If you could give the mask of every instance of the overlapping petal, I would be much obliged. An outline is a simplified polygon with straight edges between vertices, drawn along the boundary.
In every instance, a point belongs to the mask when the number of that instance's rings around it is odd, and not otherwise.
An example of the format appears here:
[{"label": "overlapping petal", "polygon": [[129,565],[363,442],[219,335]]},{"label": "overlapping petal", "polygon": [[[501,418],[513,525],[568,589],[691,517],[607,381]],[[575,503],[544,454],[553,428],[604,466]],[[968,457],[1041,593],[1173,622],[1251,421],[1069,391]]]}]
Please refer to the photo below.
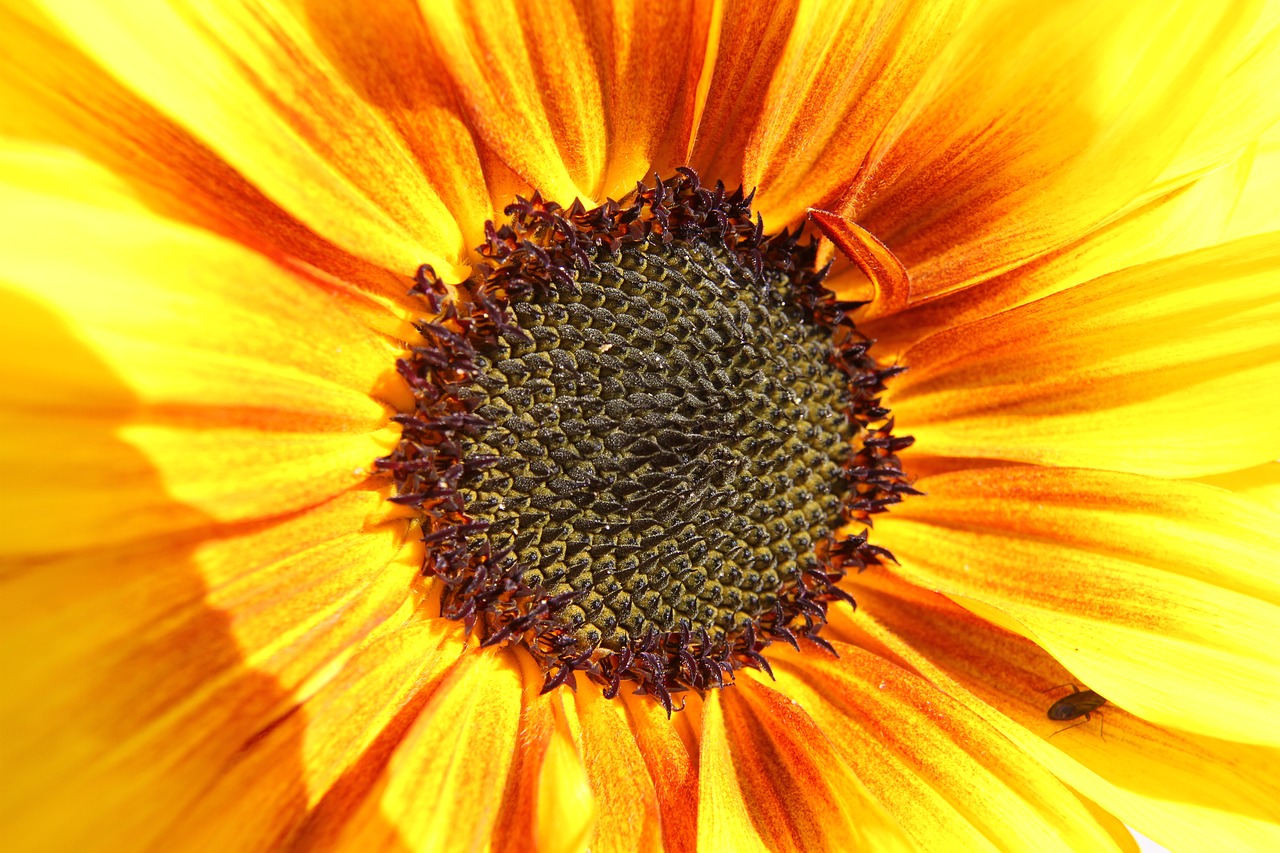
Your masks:
[{"label": "overlapping petal", "polygon": [[850,216],[892,248],[911,270],[915,300],[937,295],[996,274],[1069,243],[1113,217],[1141,196],[1177,155],[1187,137],[1210,110],[1260,14],[1259,4],[1065,3],[1048,8],[1026,0],[981,5],[905,99],[877,137],[840,212]]},{"label": "overlapping petal", "polygon": [[874,570],[858,576],[854,585],[859,607],[855,620],[839,620],[838,633],[919,674],[967,705],[1024,752],[1027,759],[1042,765],[1093,803],[1102,803],[1124,822],[1171,847],[1267,849],[1278,844],[1276,750],[1201,736],[1156,726],[1110,703],[1074,729],[1046,717],[1048,705],[1072,690],[1073,675],[1035,643],[972,614],[943,595],[914,587],[889,573]]},{"label": "overlapping petal", "polygon": [[836,644],[838,658],[815,652],[780,655],[776,668],[779,689],[802,705],[834,745],[837,752],[920,849],[1011,850],[1104,850],[1118,847],[1073,794],[1033,757],[1020,750],[961,702],[890,661],[854,646]]},{"label": "overlapping petal", "polygon": [[1268,234],[1124,270],[1003,313],[929,337],[909,350],[902,359],[912,369],[894,383],[887,400],[901,422],[909,423],[920,451],[933,454],[1112,469],[1167,476],[1196,476],[1251,466],[1280,456],[1274,413],[1280,409],[1280,345],[1274,333],[1280,320],[1280,235]]},{"label": "overlapping petal", "polygon": [[1103,471],[1016,466],[962,471],[922,479],[917,485],[929,499],[907,503],[877,526],[879,539],[901,560],[901,575],[922,588],[941,591],[983,614],[989,609],[1005,614],[1091,688],[1120,707],[1158,724],[1219,738],[1275,746],[1277,737],[1270,710],[1280,698],[1280,657],[1269,637],[1280,614],[1280,586],[1273,576],[1275,515],[1257,504],[1210,486]]},{"label": "overlapping petal", "polygon": [[220,4],[148,2],[95,6],[52,0],[43,6],[72,39],[123,83],[193,135],[299,221],[351,253],[406,275],[426,261],[450,275],[465,249],[459,227],[391,123],[352,90],[298,20],[281,3],[248,1]]},{"label": "overlapping petal", "polygon": [[439,52],[473,130],[526,185],[566,204],[577,198],[596,202],[626,193],[650,171],[682,165],[692,126],[698,78],[702,67],[709,16],[701,3],[687,2],[666,4],[620,3],[604,9],[585,2],[529,3],[510,0],[497,7],[455,2],[421,4],[430,36]]}]

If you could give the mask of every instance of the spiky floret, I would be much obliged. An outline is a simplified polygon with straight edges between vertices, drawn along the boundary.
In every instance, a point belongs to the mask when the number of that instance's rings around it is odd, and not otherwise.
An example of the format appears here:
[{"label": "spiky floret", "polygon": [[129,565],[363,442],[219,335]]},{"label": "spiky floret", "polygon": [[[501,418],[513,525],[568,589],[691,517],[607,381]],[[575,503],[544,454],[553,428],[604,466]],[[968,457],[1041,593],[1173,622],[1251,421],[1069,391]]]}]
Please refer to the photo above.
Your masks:
[{"label": "spiky floret", "polygon": [[777,639],[796,645],[801,635],[827,647],[820,635],[831,600],[853,600],[837,585],[847,571],[892,557],[864,533],[838,540],[833,532],[844,520],[863,523],[912,492],[896,453],[912,441],[898,436],[880,400],[885,381],[902,368],[879,366],[849,316],[858,304],[839,302],[822,284],[826,269],[814,270],[816,246],[800,242],[800,229],[767,237],[744,191],[703,187],[692,169],[590,210],[577,201],[567,209],[536,194],[506,207],[506,225],[487,224],[477,273],[454,293],[425,265],[414,288],[434,316],[416,323],[423,340],[397,366],[415,397],[415,412],[395,417],[404,428],[400,447],[377,465],[394,476],[398,502],[421,512],[426,553],[423,572],[442,582],[442,612],[480,634],[485,644],[520,641],[543,666],[548,690],[583,672],[615,696],[628,680],[672,710],[672,693],[724,685],[740,665],[769,669],[761,650]]}]

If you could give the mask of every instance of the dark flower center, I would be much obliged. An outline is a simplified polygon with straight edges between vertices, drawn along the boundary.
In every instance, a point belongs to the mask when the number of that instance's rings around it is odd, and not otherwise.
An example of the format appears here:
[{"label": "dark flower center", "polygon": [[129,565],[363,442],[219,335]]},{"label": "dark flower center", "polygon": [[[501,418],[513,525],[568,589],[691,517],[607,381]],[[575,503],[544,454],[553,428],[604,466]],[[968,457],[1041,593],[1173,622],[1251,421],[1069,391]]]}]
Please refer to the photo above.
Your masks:
[{"label": "dark flower center", "polygon": [[479,632],[485,643],[520,642],[542,664],[548,690],[582,671],[615,695],[628,680],[672,709],[672,693],[724,685],[742,664],[769,669],[761,650],[778,638],[795,645],[801,635],[819,643],[831,600],[853,600],[837,586],[846,571],[889,556],[860,536],[837,537],[845,521],[863,521],[911,492],[895,454],[911,440],[897,437],[878,399],[885,379],[899,370],[877,366],[843,305],[822,287],[813,244],[800,245],[798,231],[766,238],[743,193],[702,187],[692,170],[590,211],[578,203],[567,209],[536,196],[508,206],[509,225],[489,228],[479,273],[455,296],[424,266],[415,288],[436,316],[417,325],[425,341],[398,365],[416,397],[416,412],[396,418],[404,427],[401,446],[378,464],[395,475],[398,502],[420,509],[427,548],[424,573],[443,582],[442,612]]}]

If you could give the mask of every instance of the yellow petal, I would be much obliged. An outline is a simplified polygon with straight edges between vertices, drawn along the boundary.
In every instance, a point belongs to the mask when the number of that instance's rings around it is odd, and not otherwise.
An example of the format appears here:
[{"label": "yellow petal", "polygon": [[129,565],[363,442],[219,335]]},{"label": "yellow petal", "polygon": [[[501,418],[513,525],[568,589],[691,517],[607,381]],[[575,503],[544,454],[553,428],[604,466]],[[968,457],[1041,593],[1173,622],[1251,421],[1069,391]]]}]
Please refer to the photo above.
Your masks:
[{"label": "yellow petal", "polygon": [[1082,726],[1068,730],[1046,717],[1050,703],[1070,692],[1073,675],[1032,642],[981,620],[941,595],[913,587],[883,571],[873,569],[857,576],[853,591],[860,605],[851,623],[832,625],[859,643],[895,657],[974,710],[1039,765],[1044,766],[1088,799],[1171,848],[1267,850],[1280,843],[1275,804],[1280,801],[1280,750],[1235,743],[1159,727],[1109,704]]},{"label": "yellow petal", "polygon": [[1007,467],[956,472],[923,479],[916,484],[928,497],[906,502],[877,525],[877,537],[901,562],[901,575],[917,585],[1005,612],[1080,679],[1119,707],[1158,724],[1231,740],[1274,745],[1279,739],[1271,714],[1280,698],[1280,651],[1269,639],[1280,616],[1280,584],[1275,581],[1277,516],[1254,503],[1210,486],[1100,471]]},{"label": "yellow petal", "polygon": [[1228,218],[1226,236],[1231,239],[1280,230],[1280,207],[1275,202],[1280,189],[1280,126],[1277,126],[1258,140],[1249,151],[1249,172],[1239,201]]},{"label": "yellow petal", "polygon": [[434,263],[442,274],[458,275],[453,263],[464,254],[459,228],[394,128],[352,90],[316,45],[304,26],[280,4],[245,1],[202,7],[148,1],[99,7],[68,0],[50,0],[44,7],[72,39],[116,77],[196,137],[301,222],[343,248],[387,268],[409,274],[422,262]]},{"label": "yellow petal", "polygon": [[1201,478],[1201,482],[1225,488],[1259,502],[1274,512],[1280,513],[1280,462],[1269,462],[1252,468]]},{"label": "yellow petal", "polygon": [[937,295],[989,277],[1081,237],[1132,203],[1173,159],[1186,136],[1209,109],[1258,13],[1257,4],[1171,4],[1158,0],[1118,4],[1096,3],[1045,4],[1028,0],[984,4],[952,40],[878,137],[847,201],[835,209],[852,218],[891,248],[911,271],[914,300]]},{"label": "yellow petal", "polygon": [[782,653],[775,664],[779,690],[796,700],[808,712],[870,792],[922,850],[1108,850],[1108,839],[1071,791],[967,707],[914,674],[864,650],[838,642],[839,659],[808,647],[805,654]]},{"label": "yellow petal", "polygon": [[[537,850],[549,853],[586,853],[595,834],[599,813],[599,806],[592,792],[590,779],[581,754],[573,741],[564,717],[563,692],[558,690],[553,696],[545,697],[555,710],[554,717],[540,771],[536,778],[536,826]],[[510,836],[515,851],[526,850],[530,835]],[[533,680],[528,689],[536,690],[541,680]]]},{"label": "yellow petal", "polygon": [[915,436],[921,453],[1104,468],[1168,476],[1195,476],[1254,465],[1280,456],[1280,438],[1273,425],[1280,406],[1280,293],[1280,234],[1273,233],[1118,272],[1004,313],[934,335],[909,350],[903,359],[911,369],[892,383],[886,398],[899,422]]},{"label": "yellow petal", "polygon": [[579,746],[597,806],[597,824],[589,849],[603,851],[649,851],[661,847],[660,822],[657,796],[632,731],[623,702],[602,698],[598,687],[584,687],[574,696]]},{"label": "yellow petal", "polygon": [[306,683],[380,627],[404,602],[418,564],[393,562],[403,533],[393,525],[363,530],[372,500],[353,496],[298,516],[255,527],[76,550],[60,555],[4,561],[2,658],[7,680],[3,696],[4,760],[25,769],[5,783],[0,805],[11,828],[22,814],[18,835],[65,839],[67,845],[150,839],[188,811],[243,747],[289,712]]},{"label": "yellow petal", "polygon": [[466,653],[435,691],[431,699],[395,749],[382,773],[353,812],[349,803],[338,802],[322,805],[320,812],[332,807],[332,817],[317,812],[316,826],[306,841],[322,849],[372,850],[404,845],[416,851],[469,851],[484,848],[498,819],[508,774],[519,746],[519,726],[522,690],[519,668],[507,653],[490,651]]},{"label": "yellow petal", "polygon": [[[0,291],[5,344],[0,353],[1,398],[6,404],[1,447],[14,488],[4,491],[5,510],[14,525],[7,548],[28,553],[118,541],[209,522],[205,514],[227,520],[283,513],[319,502],[365,480],[370,461],[385,452],[390,437],[374,435],[385,424],[387,408],[369,397],[394,359],[394,350],[344,313],[324,291],[234,243],[133,210],[103,208],[105,185],[92,184],[84,203],[7,188],[0,192],[0,207],[7,222],[0,259],[0,276],[20,289]],[[40,451],[57,441],[62,464],[77,471],[78,524],[68,526],[56,508],[65,498],[66,479],[49,476],[49,458]],[[189,506],[173,513],[175,495]]]},{"label": "yellow petal", "polygon": [[1248,32],[1235,43],[1228,71],[1208,104],[1208,109],[1183,143],[1177,155],[1153,185],[1152,192],[1159,193],[1166,187],[1185,183],[1187,178],[1221,166],[1251,144],[1280,119],[1280,107],[1274,95],[1275,82],[1280,74],[1280,5],[1273,0],[1266,0]]},{"label": "yellow petal", "polygon": [[290,709],[246,748],[235,755],[193,807],[175,820],[159,845],[169,849],[281,849],[294,837],[312,838],[323,827],[307,818],[316,810],[327,816],[334,803],[351,801],[377,777],[394,747],[429,700],[440,681],[463,650],[459,624],[437,619],[407,622],[350,658],[316,693]]}]

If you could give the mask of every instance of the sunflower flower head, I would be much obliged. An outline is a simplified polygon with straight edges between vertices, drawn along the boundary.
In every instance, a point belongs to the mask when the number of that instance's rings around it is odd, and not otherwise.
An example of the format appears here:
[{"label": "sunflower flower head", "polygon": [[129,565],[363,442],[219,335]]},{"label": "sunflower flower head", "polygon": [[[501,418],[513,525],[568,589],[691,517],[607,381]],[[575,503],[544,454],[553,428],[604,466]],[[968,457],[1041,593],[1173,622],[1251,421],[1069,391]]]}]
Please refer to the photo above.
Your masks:
[{"label": "sunflower flower head", "polygon": [[1280,99],[1280,14],[1274,1],[673,0],[666,2],[256,0],[0,1],[0,557],[0,849],[652,853],[1132,850],[1131,827],[1176,850],[1280,850],[1280,544]]},{"label": "sunflower flower head", "polygon": [[911,439],[894,437],[879,395],[896,368],[879,368],[849,317],[858,304],[838,303],[813,267],[817,245],[785,231],[768,238],[741,189],[703,188],[692,169],[589,211],[579,200],[567,209],[536,196],[507,206],[510,224],[487,228],[480,274],[454,297],[430,267],[420,268],[415,289],[435,317],[417,324],[425,342],[397,366],[415,395],[416,412],[395,418],[405,427],[399,449],[377,464],[395,475],[398,502],[422,511],[427,555],[423,574],[443,581],[442,613],[481,630],[485,645],[516,638],[544,667],[547,691],[585,671],[612,699],[629,680],[671,709],[673,691],[723,686],[743,663],[769,669],[761,650],[779,638],[798,648],[798,636],[831,648],[820,636],[830,600],[854,601],[838,584],[851,564],[860,569],[889,555],[860,535],[836,537],[845,521],[864,521],[911,491],[896,455]]}]

